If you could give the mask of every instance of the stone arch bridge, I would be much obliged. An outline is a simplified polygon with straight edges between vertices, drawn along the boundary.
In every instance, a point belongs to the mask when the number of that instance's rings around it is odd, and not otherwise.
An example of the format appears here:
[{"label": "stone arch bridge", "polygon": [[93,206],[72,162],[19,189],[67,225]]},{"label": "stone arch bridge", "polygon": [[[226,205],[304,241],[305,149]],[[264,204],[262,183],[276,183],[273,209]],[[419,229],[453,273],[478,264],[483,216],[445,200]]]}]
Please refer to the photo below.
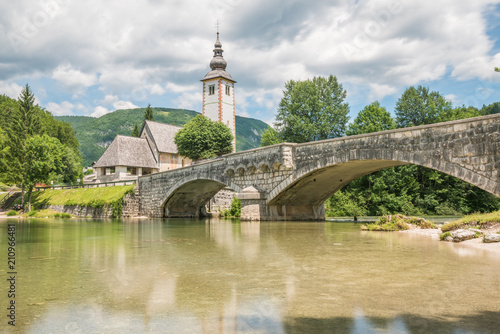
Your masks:
[{"label": "stone arch bridge", "polygon": [[261,220],[324,220],[324,201],[335,192],[355,179],[367,174],[390,167],[408,164],[416,164],[449,174],[500,197],[500,114],[455,121],[300,144],[285,143],[226,155],[218,158],[187,167],[140,177],[138,181],[142,214],[152,217],[198,217],[204,204],[225,186],[233,189],[242,202],[242,219]]}]

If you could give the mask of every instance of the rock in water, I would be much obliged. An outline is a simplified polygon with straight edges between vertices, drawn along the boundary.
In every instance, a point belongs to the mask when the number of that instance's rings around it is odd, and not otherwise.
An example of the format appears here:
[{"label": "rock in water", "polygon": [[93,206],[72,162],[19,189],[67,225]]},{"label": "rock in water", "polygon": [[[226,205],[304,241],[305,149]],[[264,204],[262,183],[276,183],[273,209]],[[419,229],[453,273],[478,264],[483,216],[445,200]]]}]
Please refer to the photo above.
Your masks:
[{"label": "rock in water", "polygon": [[484,236],[484,242],[487,243],[500,242],[500,234],[488,234]]},{"label": "rock in water", "polygon": [[467,240],[474,238],[476,233],[472,231],[468,230],[459,229],[450,233],[453,238],[454,243],[455,242],[459,242]]}]

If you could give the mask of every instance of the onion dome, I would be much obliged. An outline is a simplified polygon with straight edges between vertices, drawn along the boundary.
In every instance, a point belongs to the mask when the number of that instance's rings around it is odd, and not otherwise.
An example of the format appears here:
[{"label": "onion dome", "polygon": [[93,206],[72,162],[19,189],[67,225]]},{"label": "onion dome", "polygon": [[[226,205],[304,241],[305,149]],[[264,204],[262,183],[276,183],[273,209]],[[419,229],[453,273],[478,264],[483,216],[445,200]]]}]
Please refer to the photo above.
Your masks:
[{"label": "onion dome", "polygon": [[213,48],[214,56],[210,62],[210,66],[211,70],[201,81],[215,78],[220,77],[227,79],[231,81],[236,82],[225,70],[227,65],[226,61],[223,57],[223,52],[222,45],[219,38],[219,32],[217,32],[217,38]]}]

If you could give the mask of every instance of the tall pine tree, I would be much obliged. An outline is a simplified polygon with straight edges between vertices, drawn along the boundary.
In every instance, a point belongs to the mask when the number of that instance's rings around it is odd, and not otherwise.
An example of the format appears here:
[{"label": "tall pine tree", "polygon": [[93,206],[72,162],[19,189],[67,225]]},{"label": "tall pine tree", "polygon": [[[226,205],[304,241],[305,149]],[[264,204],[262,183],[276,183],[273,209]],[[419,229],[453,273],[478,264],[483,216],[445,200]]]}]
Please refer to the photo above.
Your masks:
[{"label": "tall pine tree", "polygon": [[146,108],[144,116],[145,120],[149,120],[154,121],[154,118],[153,109],[152,109],[150,104],[148,104],[147,108]]}]

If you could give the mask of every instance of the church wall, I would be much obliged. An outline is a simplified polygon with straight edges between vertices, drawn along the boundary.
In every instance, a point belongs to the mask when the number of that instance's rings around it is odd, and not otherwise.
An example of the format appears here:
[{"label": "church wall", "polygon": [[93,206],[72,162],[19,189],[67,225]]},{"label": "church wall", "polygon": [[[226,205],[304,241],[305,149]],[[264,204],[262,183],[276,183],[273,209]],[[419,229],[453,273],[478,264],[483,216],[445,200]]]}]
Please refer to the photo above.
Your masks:
[{"label": "church wall", "polygon": [[160,172],[173,169],[180,168],[185,166],[189,166],[191,164],[191,160],[185,157],[183,157],[177,154],[167,153],[160,153],[160,159],[161,163],[160,168]]},{"label": "church wall", "polygon": [[[204,98],[203,115],[213,120],[219,120],[219,109],[218,111],[219,103],[218,105],[219,97],[219,82],[218,78],[213,80],[209,80],[204,82],[203,87],[204,85]],[[214,85],[215,89],[214,94],[210,95],[209,92],[209,87]]]}]

